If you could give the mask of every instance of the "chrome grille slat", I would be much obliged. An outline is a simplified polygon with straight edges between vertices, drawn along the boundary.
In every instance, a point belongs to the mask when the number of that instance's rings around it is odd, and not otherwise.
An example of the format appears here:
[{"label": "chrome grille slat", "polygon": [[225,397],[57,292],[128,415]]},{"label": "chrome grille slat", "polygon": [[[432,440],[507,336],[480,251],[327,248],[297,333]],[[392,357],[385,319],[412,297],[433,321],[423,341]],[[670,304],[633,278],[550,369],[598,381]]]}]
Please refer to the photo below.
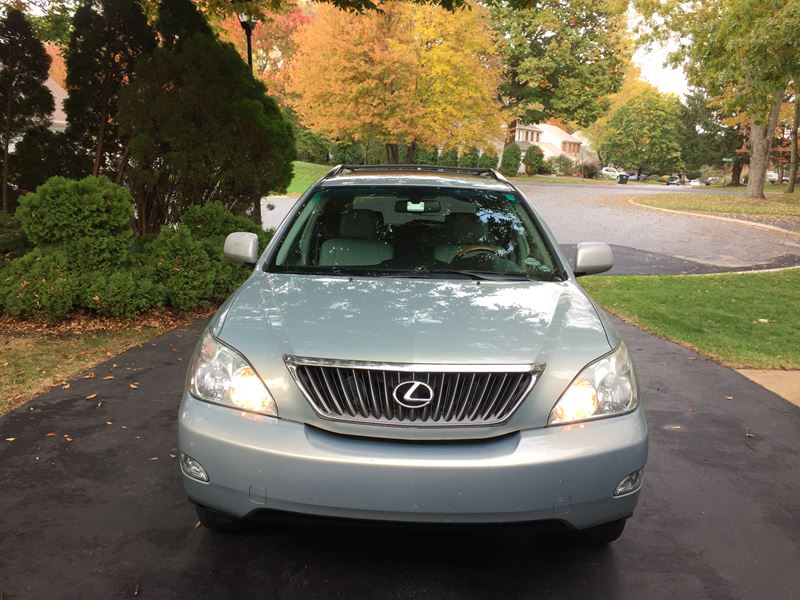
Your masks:
[{"label": "chrome grille slat", "polygon": [[[349,422],[407,426],[466,426],[495,425],[509,420],[530,392],[544,367],[543,365],[410,365],[398,363],[372,363],[356,361],[342,361],[285,356],[285,361],[301,390],[315,411],[323,418]],[[427,394],[433,393],[433,399],[427,404],[418,408],[404,407],[394,400],[393,391],[398,384],[414,381],[425,383]],[[416,394],[408,400],[420,398]]]}]

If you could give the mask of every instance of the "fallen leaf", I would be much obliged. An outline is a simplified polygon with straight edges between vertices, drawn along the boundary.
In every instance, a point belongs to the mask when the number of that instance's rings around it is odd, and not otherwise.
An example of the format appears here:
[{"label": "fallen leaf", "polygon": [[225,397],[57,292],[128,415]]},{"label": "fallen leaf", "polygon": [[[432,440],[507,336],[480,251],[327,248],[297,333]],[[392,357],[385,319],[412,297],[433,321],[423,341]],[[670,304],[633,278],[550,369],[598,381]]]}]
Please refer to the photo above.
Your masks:
[{"label": "fallen leaf", "polygon": [[124,425],[120,427],[123,429],[127,429],[127,426]]},{"label": "fallen leaf", "polygon": [[170,458],[174,458],[173,459],[177,457],[177,455],[175,454],[169,454]]},{"label": "fallen leaf", "polygon": [[82,378],[85,378],[92,379],[96,377],[95,373],[93,372],[91,372],[89,373]]},{"label": "fallen leaf", "polygon": [[134,597],[138,597],[140,592],[140,585],[141,584],[137,583],[134,588],[133,595]]},{"label": "fallen leaf", "polygon": [[733,396],[731,395],[727,395],[723,397],[725,398],[724,399],[729,401],[733,400]]},{"label": "fallen leaf", "polygon": [[158,460],[158,457],[152,457],[147,460],[151,461],[154,461]]},{"label": "fallen leaf", "polygon": [[4,439],[6,440],[4,441],[9,442],[14,442],[16,438],[14,437],[9,437]]},{"label": "fallen leaf", "polygon": [[66,434],[64,436],[65,441],[69,442],[73,441],[73,438]]},{"label": "fallen leaf", "polygon": [[688,412],[692,412],[693,413],[697,411],[697,409],[695,408],[687,408]]},{"label": "fallen leaf", "polygon": [[754,436],[755,435],[751,432],[750,428],[747,428],[745,432],[746,437],[749,438],[753,438]]},{"label": "fallen leaf", "polygon": [[198,520],[194,525],[194,529],[199,529],[202,525],[201,521]]},{"label": "fallen leaf", "polygon": [[97,408],[103,407],[102,406],[103,402],[101,401],[100,400],[97,404]]},{"label": "fallen leaf", "polygon": [[138,389],[138,383],[133,383],[129,384],[129,386],[131,389]]},{"label": "fallen leaf", "polygon": [[97,395],[97,393],[93,393],[85,397],[86,400],[90,400],[96,397]]},{"label": "fallen leaf", "polygon": [[177,352],[177,349],[174,347],[170,347],[170,351],[173,352]]},{"label": "fallen leaf", "polygon": [[62,386],[62,389],[66,389],[65,390],[70,388],[70,383],[67,383]]},{"label": "fallen leaf", "polygon": [[57,435],[57,433],[55,432],[49,432],[45,435],[48,437],[56,437]]},{"label": "fallen leaf", "polygon": [[106,421],[106,425],[110,425],[109,426],[113,425],[113,422],[109,421]]},{"label": "fallen leaf", "polygon": [[113,375],[109,375],[104,377],[103,376],[103,380],[113,380],[114,378],[114,376]]}]

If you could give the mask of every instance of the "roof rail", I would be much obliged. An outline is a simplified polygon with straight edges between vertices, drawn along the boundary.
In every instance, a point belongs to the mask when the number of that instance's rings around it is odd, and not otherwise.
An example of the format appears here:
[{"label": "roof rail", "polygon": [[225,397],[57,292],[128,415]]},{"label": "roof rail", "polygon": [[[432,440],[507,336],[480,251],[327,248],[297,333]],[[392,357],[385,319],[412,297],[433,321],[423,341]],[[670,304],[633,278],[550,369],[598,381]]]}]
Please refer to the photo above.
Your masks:
[{"label": "roof rail", "polygon": [[458,167],[435,165],[417,165],[413,164],[407,165],[394,164],[380,165],[356,165],[342,164],[335,167],[323,178],[325,179],[339,175],[346,172],[432,172],[473,175],[492,178],[505,183],[509,183],[507,179],[494,169],[488,168]]}]

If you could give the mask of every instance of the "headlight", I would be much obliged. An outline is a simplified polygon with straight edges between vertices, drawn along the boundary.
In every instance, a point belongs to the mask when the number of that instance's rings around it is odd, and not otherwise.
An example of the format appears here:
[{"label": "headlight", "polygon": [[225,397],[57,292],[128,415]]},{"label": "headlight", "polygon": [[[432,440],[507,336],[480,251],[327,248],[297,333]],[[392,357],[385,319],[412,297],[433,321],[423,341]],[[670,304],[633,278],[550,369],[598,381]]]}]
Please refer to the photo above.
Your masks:
[{"label": "headlight", "polygon": [[240,354],[217,340],[206,330],[192,363],[190,379],[190,392],[198,399],[239,409],[277,417],[277,407],[267,388],[254,370]]},{"label": "headlight", "polygon": [[629,354],[624,343],[620,342],[619,348],[589,365],[578,375],[564,392],[552,410],[549,419],[549,425],[564,424],[622,414],[632,411],[638,404],[638,397],[636,383]]}]

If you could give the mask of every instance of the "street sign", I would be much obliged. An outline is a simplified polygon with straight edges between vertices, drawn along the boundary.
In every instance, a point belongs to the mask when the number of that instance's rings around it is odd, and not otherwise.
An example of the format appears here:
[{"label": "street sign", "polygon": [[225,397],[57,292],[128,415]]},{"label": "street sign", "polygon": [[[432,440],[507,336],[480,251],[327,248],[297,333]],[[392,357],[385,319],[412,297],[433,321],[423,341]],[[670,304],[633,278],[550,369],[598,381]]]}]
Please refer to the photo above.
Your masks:
[{"label": "street sign", "polygon": [[726,163],[730,163],[733,162],[733,158],[729,158],[725,157],[726,158],[722,158],[722,162]]}]

